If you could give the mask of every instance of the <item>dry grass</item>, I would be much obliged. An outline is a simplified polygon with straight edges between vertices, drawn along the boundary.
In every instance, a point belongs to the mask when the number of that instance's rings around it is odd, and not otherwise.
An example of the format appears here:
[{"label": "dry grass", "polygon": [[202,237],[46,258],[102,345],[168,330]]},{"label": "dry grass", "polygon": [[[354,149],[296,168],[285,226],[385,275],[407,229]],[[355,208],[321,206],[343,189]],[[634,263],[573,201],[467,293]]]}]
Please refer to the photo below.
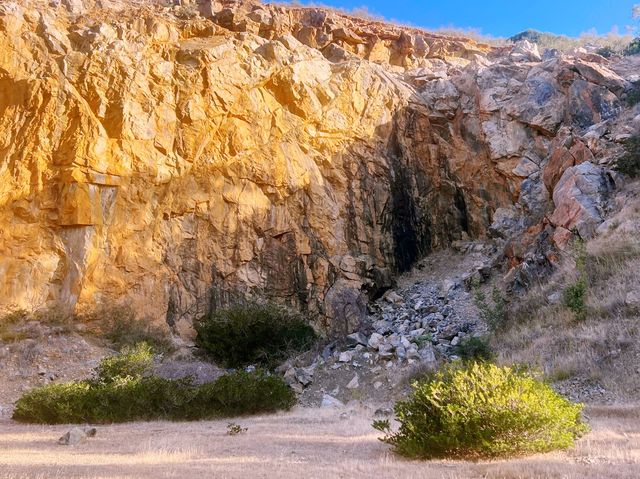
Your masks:
[{"label": "dry grass", "polygon": [[402,459],[390,453],[388,447],[377,439],[378,433],[371,428],[371,410],[350,411],[348,419],[340,419],[341,410],[300,409],[291,413],[242,419],[239,424],[249,429],[247,433],[232,437],[226,434],[226,421],[191,423],[141,423],[101,427],[96,437],[73,447],[58,446],[55,440],[69,428],[63,427],[24,426],[11,423],[0,424],[0,479],[31,478],[195,478],[210,477],[239,478],[253,477],[274,478],[340,478],[363,477],[390,478],[602,478],[633,478],[640,469],[640,409],[636,407],[592,408],[588,413],[594,430],[569,451],[503,461],[473,463],[457,461],[416,462]]},{"label": "dry grass", "polygon": [[576,321],[575,317],[562,303],[550,304],[548,298],[554,292],[562,292],[579,277],[580,273],[576,267],[576,252],[568,251],[562,266],[549,282],[529,291],[512,312],[510,327],[498,334],[494,342],[500,353],[500,362],[532,364],[543,370],[551,380],[556,382],[578,377],[585,384],[601,385],[615,398],[634,401],[640,400],[640,310],[626,303],[627,293],[640,290],[640,240],[636,228],[640,227],[639,197],[627,204],[619,214],[608,222],[609,227],[607,232],[586,243],[585,270],[589,286],[586,300],[587,316],[586,321]]}]

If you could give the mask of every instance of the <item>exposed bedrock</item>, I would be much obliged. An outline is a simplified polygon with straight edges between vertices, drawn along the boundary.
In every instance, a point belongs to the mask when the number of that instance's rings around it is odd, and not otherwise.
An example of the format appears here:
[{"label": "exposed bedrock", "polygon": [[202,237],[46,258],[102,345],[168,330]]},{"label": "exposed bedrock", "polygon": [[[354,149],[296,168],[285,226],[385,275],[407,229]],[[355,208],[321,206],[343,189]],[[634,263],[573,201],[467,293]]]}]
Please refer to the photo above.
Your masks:
[{"label": "exposed bedrock", "polygon": [[[308,311],[321,327],[330,328],[336,317],[357,320],[366,297],[379,297],[398,275],[431,250],[448,246],[452,241],[491,234],[505,238],[514,265],[525,259],[527,249],[542,231],[566,244],[564,231],[593,232],[612,179],[605,167],[610,157],[609,126],[621,112],[621,98],[630,85],[601,58],[556,57],[535,62],[458,39],[424,35],[424,48],[415,31],[363,22],[314,9],[290,9],[243,3],[230,13],[197,14],[197,4],[168,8],[153,3],[133,8],[110,2],[63,2],[59,5],[27,0],[0,5],[0,308],[79,307],[127,301],[141,313],[164,319],[178,331],[188,331],[189,320],[200,311],[249,295],[272,298]],[[358,48],[379,29],[379,49]],[[330,29],[331,41],[318,46],[318,33]],[[315,29],[303,44],[310,17]]]}]

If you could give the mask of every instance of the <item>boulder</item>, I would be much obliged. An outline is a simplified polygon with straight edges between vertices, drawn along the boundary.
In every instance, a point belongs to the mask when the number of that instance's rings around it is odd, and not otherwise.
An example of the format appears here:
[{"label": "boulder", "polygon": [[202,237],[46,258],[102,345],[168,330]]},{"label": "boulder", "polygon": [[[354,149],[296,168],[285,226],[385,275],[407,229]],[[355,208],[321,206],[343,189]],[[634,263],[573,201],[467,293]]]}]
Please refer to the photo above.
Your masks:
[{"label": "boulder", "polygon": [[509,56],[512,61],[521,62],[539,62],[543,60],[538,48],[538,45],[527,40],[523,40],[516,43],[511,52]]},{"label": "boulder", "polygon": [[610,173],[602,167],[587,162],[567,169],[554,189],[553,198],[555,209],[550,219],[552,224],[570,231],[576,230],[582,238],[591,238],[595,233],[597,228],[604,220],[606,202],[614,187],[614,182]]},{"label": "boulder", "polygon": [[321,405],[322,408],[338,408],[336,409],[344,408],[345,404],[340,401],[332,396],[328,394],[323,394]]},{"label": "boulder", "polygon": [[97,434],[97,429],[90,427],[75,427],[69,431],[59,438],[58,444],[63,445],[74,445],[78,444],[88,438],[93,437]]}]

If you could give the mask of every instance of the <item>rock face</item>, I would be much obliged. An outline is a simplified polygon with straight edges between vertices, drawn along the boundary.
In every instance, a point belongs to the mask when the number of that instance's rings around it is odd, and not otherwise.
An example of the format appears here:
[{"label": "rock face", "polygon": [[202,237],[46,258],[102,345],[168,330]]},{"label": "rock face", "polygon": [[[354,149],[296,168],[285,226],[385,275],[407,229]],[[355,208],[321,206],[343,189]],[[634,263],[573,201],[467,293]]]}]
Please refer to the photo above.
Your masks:
[{"label": "rock face", "polygon": [[556,202],[556,185],[579,162],[592,161],[606,139],[583,136],[592,125],[615,120],[627,82],[604,65],[559,56],[540,63],[535,49],[525,45],[512,55],[463,39],[453,39],[341,15],[319,9],[265,6],[250,2],[148,2],[134,7],[112,1],[22,1],[0,5],[0,309],[41,307],[47,305],[78,307],[129,301],[140,313],[162,318],[176,330],[199,310],[221,306],[246,293],[276,299],[307,310],[322,328],[342,320],[350,330],[364,312],[364,296],[377,298],[391,286],[394,274],[409,269],[418,258],[453,241],[486,234],[490,226],[506,238],[540,224]]}]

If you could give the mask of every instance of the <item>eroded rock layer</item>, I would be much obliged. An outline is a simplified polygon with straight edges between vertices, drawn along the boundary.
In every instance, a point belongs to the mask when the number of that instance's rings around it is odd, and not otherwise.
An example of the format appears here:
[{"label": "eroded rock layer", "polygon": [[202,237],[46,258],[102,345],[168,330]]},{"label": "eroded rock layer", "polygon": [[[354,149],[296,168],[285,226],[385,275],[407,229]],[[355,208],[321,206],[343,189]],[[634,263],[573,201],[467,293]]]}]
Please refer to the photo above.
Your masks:
[{"label": "eroded rock layer", "polygon": [[[462,39],[452,39],[313,9],[275,7],[232,1],[171,6],[146,1],[139,5],[67,0],[60,2],[20,1],[0,4],[0,308],[77,307],[128,301],[141,313],[164,319],[178,330],[198,311],[228,302],[238,295],[252,294],[280,300],[312,312],[325,327],[336,317],[358,318],[363,295],[376,296],[389,287],[394,277],[432,249],[492,231],[507,238],[525,232],[562,237],[565,231],[595,229],[589,222],[598,213],[600,198],[572,202],[562,193],[601,180],[599,195],[609,188],[607,173],[595,160],[605,158],[607,123],[617,117],[628,82],[608,68],[604,59],[552,56],[544,61],[529,50],[500,51]],[[525,254],[514,244],[511,257],[522,260]]]}]

